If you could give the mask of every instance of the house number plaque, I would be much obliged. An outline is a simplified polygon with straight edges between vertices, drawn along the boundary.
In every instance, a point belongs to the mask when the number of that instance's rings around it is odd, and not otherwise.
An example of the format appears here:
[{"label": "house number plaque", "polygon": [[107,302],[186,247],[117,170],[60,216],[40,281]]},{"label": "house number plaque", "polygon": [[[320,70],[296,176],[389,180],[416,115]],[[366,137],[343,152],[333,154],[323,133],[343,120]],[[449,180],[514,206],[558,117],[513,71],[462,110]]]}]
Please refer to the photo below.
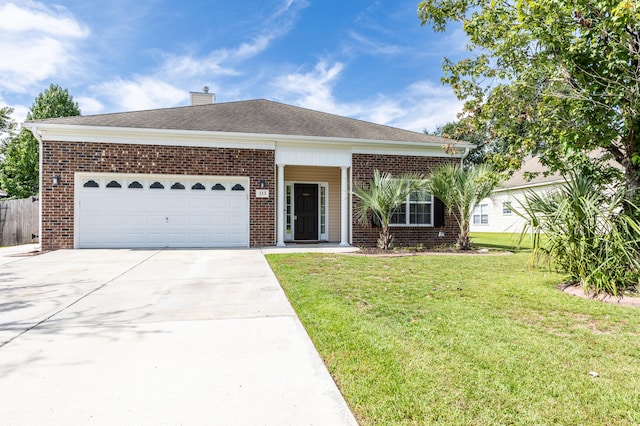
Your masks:
[{"label": "house number plaque", "polygon": [[269,190],[267,189],[256,189],[256,198],[269,198]]}]

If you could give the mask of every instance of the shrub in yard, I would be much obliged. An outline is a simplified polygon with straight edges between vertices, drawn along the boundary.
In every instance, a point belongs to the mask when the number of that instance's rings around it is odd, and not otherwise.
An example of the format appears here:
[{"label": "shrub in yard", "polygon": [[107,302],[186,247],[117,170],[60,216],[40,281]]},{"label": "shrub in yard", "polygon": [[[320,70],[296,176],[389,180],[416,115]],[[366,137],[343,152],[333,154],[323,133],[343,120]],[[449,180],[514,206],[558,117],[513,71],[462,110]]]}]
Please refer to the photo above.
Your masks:
[{"label": "shrub in yard", "polygon": [[364,226],[370,226],[372,220],[382,228],[378,241],[378,246],[387,251],[393,247],[393,236],[390,231],[390,225],[393,215],[411,193],[424,190],[426,184],[423,176],[419,174],[406,174],[395,176],[388,173],[382,173],[375,169],[373,177],[368,187],[356,185],[353,193],[358,199],[355,212],[357,221]]},{"label": "shrub in yard", "polygon": [[469,222],[475,205],[483,199],[488,197],[499,182],[497,175],[486,164],[476,165],[469,168],[465,168],[455,165],[448,164],[442,166],[433,172],[428,179],[427,190],[443,202],[447,209],[454,217],[459,227],[459,233],[456,246],[462,250],[470,250],[471,244],[469,233]]},{"label": "shrub in yard", "polygon": [[[542,195],[531,192],[526,196],[516,213],[525,219],[526,223],[521,236],[531,234],[533,241],[533,261],[545,257],[556,268],[569,274],[571,282],[582,284],[585,289],[596,294],[605,293],[616,297],[622,291],[632,288],[637,289],[640,272],[640,225],[636,219],[625,213],[621,206],[630,202],[624,198],[624,192],[604,188],[591,177],[575,173],[565,178],[565,183],[557,190]],[[541,244],[541,234],[547,237],[545,244]]]}]

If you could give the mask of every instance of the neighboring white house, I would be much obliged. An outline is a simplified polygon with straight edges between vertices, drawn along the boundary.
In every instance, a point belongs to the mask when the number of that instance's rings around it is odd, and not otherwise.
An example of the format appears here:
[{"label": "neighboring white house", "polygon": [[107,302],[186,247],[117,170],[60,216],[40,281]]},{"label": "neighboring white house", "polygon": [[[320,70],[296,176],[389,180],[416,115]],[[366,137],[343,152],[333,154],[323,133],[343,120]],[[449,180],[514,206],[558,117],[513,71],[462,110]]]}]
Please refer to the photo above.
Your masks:
[{"label": "neighboring white house", "polygon": [[[551,191],[564,181],[559,172],[548,176],[542,174],[546,169],[536,157],[526,160],[521,169],[517,171],[497,189],[493,193],[491,197],[483,199],[475,208],[470,221],[470,232],[512,232],[517,233],[521,231],[525,221],[513,211],[531,190],[539,194]],[[526,180],[524,174],[528,173],[539,172],[538,176],[531,180]]]}]

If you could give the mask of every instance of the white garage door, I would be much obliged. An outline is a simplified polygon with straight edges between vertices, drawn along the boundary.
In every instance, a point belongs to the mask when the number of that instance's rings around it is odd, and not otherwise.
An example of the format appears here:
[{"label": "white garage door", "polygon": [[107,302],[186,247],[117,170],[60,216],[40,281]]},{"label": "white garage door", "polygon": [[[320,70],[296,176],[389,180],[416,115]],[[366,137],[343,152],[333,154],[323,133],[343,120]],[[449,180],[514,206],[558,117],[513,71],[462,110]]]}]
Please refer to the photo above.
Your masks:
[{"label": "white garage door", "polygon": [[244,177],[237,178],[153,175],[125,175],[107,174],[91,175],[77,174],[76,179],[76,201],[75,205],[76,221],[76,247],[83,248],[187,247],[248,247],[248,179]]}]

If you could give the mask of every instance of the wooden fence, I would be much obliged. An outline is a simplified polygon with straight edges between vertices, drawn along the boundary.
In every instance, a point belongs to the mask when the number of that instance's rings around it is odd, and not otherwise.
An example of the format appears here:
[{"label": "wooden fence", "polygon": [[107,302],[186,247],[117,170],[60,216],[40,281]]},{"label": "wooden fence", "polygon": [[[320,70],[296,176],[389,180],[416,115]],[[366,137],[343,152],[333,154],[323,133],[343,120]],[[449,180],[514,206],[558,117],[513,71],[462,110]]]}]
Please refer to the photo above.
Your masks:
[{"label": "wooden fence", "polygon": [[14,200],[6,200],[0,201],[0,246],[13,246],[38,242],[39,224],[39,203],[37,198],[33,197]]}]

